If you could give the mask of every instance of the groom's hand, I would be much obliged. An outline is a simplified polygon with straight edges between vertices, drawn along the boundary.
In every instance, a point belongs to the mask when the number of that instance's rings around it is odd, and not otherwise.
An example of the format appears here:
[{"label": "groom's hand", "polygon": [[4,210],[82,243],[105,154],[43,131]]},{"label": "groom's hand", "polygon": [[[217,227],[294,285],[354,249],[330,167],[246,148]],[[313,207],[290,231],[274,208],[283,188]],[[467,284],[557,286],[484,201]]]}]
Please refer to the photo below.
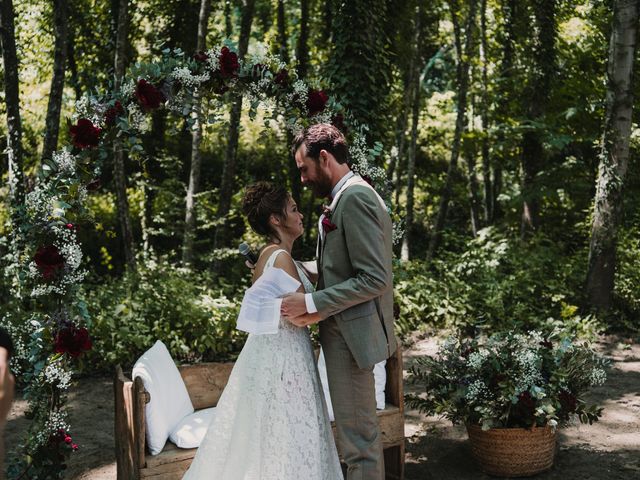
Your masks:
[{"label": "groom's hand", "polygon": [[289,318],[289,322],[299,327],[303,327],[317,323],[321,320],[320,316],[316,313],[314,314],[306,314],[290,319]]},{"label": "groom's hand", "polygon": [[290,321],[295,318],[303,315],[307,313],[307,312],[304,294],[296,292],[283,297],[281,308],[281,315],[285,318]]}]

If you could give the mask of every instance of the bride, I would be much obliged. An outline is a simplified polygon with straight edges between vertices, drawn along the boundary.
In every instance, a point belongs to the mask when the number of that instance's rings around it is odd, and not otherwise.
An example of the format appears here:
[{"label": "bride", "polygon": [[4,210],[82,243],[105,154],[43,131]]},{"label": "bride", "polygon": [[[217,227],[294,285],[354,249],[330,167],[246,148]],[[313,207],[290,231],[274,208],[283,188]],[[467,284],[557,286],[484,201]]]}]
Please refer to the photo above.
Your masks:
[{"label": "bride", "polygon": [[[341,480],[343,477],[322,391],[308,330],[294,325],[281,318],[277,335],[249,335],[218,403],[213,419],[189,469],[183,479],[194,480]],[[243,202],[243,209],[253,230],[269,239],[268,244],[261,252],[253,276],[254,283],[267,267],[280,268],[302,283],[299,291],[311,292],[314,287],[290,256],[293,243],[303,232],[302,214],[298,210],[295,202],[284,188],[267,182],[259,182],[247,188]]]}]

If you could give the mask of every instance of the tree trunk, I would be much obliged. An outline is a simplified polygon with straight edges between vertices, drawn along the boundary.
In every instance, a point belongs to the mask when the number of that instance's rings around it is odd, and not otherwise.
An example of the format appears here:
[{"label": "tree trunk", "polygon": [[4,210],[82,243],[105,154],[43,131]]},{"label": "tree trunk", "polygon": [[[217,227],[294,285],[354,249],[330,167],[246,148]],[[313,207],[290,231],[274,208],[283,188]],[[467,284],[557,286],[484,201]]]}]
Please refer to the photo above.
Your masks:
[{"label": "tree trunk", "polygon": [[53,152],[57,149],[59,130],[63,89],[64,87],[65,73],[67,53],[68,29],[68,9],[67,0],[54,0],[54,21],[55,39],[53,72],[46,118],[46,126],[43,146],[42,159],[51,159]]},{"label": "tree trunk", "polygon": [[[408,154],[407,169],[407,198],[405,222],[405,234],[403,240],[401,252],[401,257],[402,261],[408,261],[411,257],[411,234],[413,230],[414,216],[414,205],[415,171],[417,143],[419,116],[421,99],[420,74],[416,64],[414,75],[412,115],[411,142]],[[420,43],[416,41],[416,51],[419,47]],[[415,27],[419,30],[419,24]]]},{"label": "tree trunk", "polygon": [[[536,33],[535,38],[533,78],[528,97],[527,116],[530,121],[540,122],[544,116],[549,97],[551,82],[555,67],[555,39],[556,35],[555,18],[556,0],[533,0]],[[523,133],[522,146],[522,183],[523,205],[521,228],[521,234],[523,238],[529,233],[538,229],[540,221],[540,199],[538,182],[536,178],[545,166],[545,154],[540,133],[535,128]]]},{"label": "tree trunk", "polygon": [[[393,186],[396,196],[401,189],[401,172],[399,167],[402,163],[405,155],[406,136],[406,132],[409,116],[411,101],[414,96],[413,89],[415,85],[414,76],[416,69],[413,65],[417,63],[417,52],[412,52],[412,59],[408,70],[405,74],[403,79],[404,89],[401,111],[396,123],[396,143],[397,155],[391,158],[387,174],[390,181],[392,181]],[[398,206],[397,199],[395,205]]]},{"label": "tree trunk", "polygon": [[[194,101],[193,114],[195,118],[195,122],[192,132],[191,164],[189,182],[186,198],[185,227],[183,242],[182,261],[184,265],[192,265],[194,257],[194,242],[196,234],[195,194],[199,191],[201,164],[201,154],[200,149],[202,138],[202,106],[200,93],[197,89],[194,93]],[[198,27],[196,51],[204,51],[206,48],[206,39],[210,9],[210,0],[201,0]]]},{"label": "tree trunk", "polygon": [[[278,0],[277,11],[278,42],[279,46],[278,50],[281,60],[288,65],[290,61],[288,46],[288,40],[285,4],[284,0]],[[287,147],[285,160],[288,173],[289,180],[292,196],[301,209],[301,185],[297,168],[288,148]],[[286,146],[292,145],[293,139],[292,134],[287,129],[286,138]],[[305,28],[303,19],[301,28]]]},{"label": "tree trunk", "polygon": [[230,38],[233,34],[232,9],[231,11],[231,0],[225,0],[224,3],[225,30],[226,38]]},{"label": "tree trunk", "polygon": [[[238,145],[240,121],[242,109],[242,95],[235,95],[230,114],[228,140],[223,168],[217,216],[221,220],[229,213],[231,205],[231,198],[233,194],[237,151]],[[242,13],[240,37],[238,47],[238,55],[240,60],[243,60],[247,52],[254,12],[255,0],[242,0]],[[219,248],[226,243],[227,230],[225,222],[221,222],[216,229],[214,240],[214,249]]]},{"label": "tree trunk", "polygon": [[[407,158],[407,199],[405,219],[405,230],[401,250],[401,258],[404,262],[411,258],[411,237],[413,229],[414,215],[415,166],[419,117],[421,98],[421,76],[422,64],[419,53],[422,44],[421,11],[421,6],[419,2],[415,9],[414,31],[409,76],[409,84],[407,89],[410,93],[409,101],[411,105],[412,118],[411,141]],[[404,151],[405,135],[404,130],[397,133],[401,136],[398,148]],[[406,129],[408,111],[404,121],[404,128]]]},{"label": "tree trunk", "polygon": [[481,228],[480,215],[479,186],[476,174],[476,160],[472,151],[466,151],[464,156],[466,161],[468,173],[470,212],[470,219],[472,234],[475,239],[480,228]]},{"label": "tree trunk", "polygon": [[483,209],[485,225],[489,225],[493,220],[493,189],[491,177],[491,164],[489,144],[489,129],[490,129],[488,112],[489,108],[488,87],[488,75],[486,17],[486,10],[487,4],[486,0],[481,0],[481,35],[480,54],[482,83],[481,110],[481,121],[482,135],[481,148],[484,195]]},{"label": "tree trunk", "polygon": [[589,303],[593,308],[605,310],[611,307],[613,295],[616,257],[617,229],[621,220],[623,184],[628,166],[630,136],[633,105],[633,66],[636,47],[639,12],[639,2],[635,0],[616,0],[614,8],[613,24],[609,47],[607,105],[599,167],[589,254],[589,260],[586,289]]},{"label": "tree trunk", "polygon": [[[463,154],[467,168],[468,184],[468,192],[470,216],[470,223],[472,235],[476,239],[478,231],[481,227],[480,213],[481,205],[479,194],[479,185],[476,172],[476,158],[475,145],[466,145],[463,149]],[[475,116],[474,110],[475,102],[475,96],[471,95],[467,127],[464,133],[473,131],[473,120]],[[474,79],[473,68],[470,74],[470,78]]]},{"label": "tree trunk", "polygon": [[[514,63],[514,44],[516,37],[516,30],[515,26],[518,4],[517,0],[505,0],[502,5],[502,13],[504,20],[503,28],[499,33],[499,42],[502,46],[502,57],[497,88],[497,99],[495,113],[496,122],[504,124],[510,113],[509,106],[513,93],[512,82]],[[493,222],[503,214],[497,200],[502,190],[502,182],[503,172],[502,163],[506,161],[506,154],[503,147],[498,155],[494,155],[494,160],[492,165],[493,175],[492,190],[491,195],[492,213],[491,217]],[[503,146],[506,138],[503,129],[498,129],[495,144]]]},{"label": "tree trunk", "polygon": [[71,80],[71,84],[75,94],[76,102],[82,95],[82,91],[80,86],[80,82],[78,74],[77,65],[75,58],[75,34],[72,29],[70,30],[67,47],[67,59]]},{"label": "tree trunk", "polygon": [[458,58],[457,73],[458,92],[457,97],[457,112],[455,129],[447,175],[439,204],[438,212],[431,236],[427,253],[427,261],[432,259],[439,245],[446,220],[450,198],[452,193],[454,177],[459,157],[461,137],[464,130],[467,104],[467,95],[469,80],[469,56],[472,50],[477,0],[470,0],[465,32],[465,41],[464,52],[462,49],[460,27],[456,17],[457,9],[454,2],[450,2],[456,42],[456,49]]},{"label": "tree trunk", "polygon": [[[124,168],[124,160],[125,154],[120,138],[115,138],[114,143],[114,153],[113,164],[114,186],[116,193],[118,219],[120,226],[125,263],[128,268],[135,270],[136,268],[131,221],[129,213],[129,205],[126,190],[126,184]],[[128,0],[119,0],[116,42],[115,67],[115,90],[119,90],[125,71],[129,23],[128,6]]]},{"label": "tree trunk", "polygon": [[309,48],[308,44],[309,38],[309,0],[300,0],[301,13],[300,24],[300,35],[298,38],[296,49],[297,69],[298,77],[301,79],[306,79],[308,71],[309,59]]},{"label": "tree trunk", "polygon": [[285,4],[284,0],[278,0],[277,5],[277,19],[278,41],[278,54],[280,58],[284,63],[289,64],[288,40],[286,19],[285,10]]},{"label": "tree trunk", "polygon": [[12,0],[1,0],[0,5],[0,28],[4,73],[4,85],[7,116],[7,127],[8,131],[7,140],[8,173],[9,193],[9,203],[14,214],[16,207],[24,203],[24,188],[23,165],[22,134],[19,93],[19,86],[18,63],[15,40],[14,17],[15,17]]}]

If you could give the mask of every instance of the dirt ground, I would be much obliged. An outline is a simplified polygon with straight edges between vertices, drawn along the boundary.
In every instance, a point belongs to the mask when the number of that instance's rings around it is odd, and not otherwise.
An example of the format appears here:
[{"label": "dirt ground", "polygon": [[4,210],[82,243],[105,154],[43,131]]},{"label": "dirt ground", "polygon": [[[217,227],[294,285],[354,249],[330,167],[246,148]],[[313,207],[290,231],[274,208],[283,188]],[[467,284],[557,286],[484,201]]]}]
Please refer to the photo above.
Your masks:
[{"label": "dirt ground", "polygon": [[[640,479],[640,344],[618,337],[603,337],[598,345],[612,361],[607,382],[593,391],[590,399],[598,402],[606,408],[600,422],[591,426],[576,424],[560,431],[559,448],[553,469],[536,477],[541,480],[623,480]],[[70,393],[70,420],[74,440],[81,447],[72,457],[66,479],[112,480],[116,478],[114,447],[114,414],[112,382],[110,377],[82,378]],[[464,427],[452,427],[449,422],[433,417],[426,417],[410,409],[406,414],[405,432],[407,437],[406,480],[467,480],[492,478],[481,473],[473,462]],[[11,411],[5,433],[7,450],[19,444],[28,425],[22,414],[27,404],[18,397]],[[405,368],[410,367],[417,356],[434,353],[438,345],[431,337],[415,339],[413,345],[404,352]],[[413,390],[413,386],[405,385],[406,392]]]}]

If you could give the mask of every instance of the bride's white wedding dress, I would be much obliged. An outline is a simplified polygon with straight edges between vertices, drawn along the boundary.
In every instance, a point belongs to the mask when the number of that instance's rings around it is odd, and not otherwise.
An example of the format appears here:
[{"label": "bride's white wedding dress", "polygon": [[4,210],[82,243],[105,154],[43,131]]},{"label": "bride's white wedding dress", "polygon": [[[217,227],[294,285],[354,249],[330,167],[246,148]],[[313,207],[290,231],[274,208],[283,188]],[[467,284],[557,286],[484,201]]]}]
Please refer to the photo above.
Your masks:
[{"label": "bride's white wedding dress", "polygon": [[[213,419],[190,467],[183,479],[200,480],[339,480],[343,478],[328,416],[308,329],[294,326],[281,318],[277,334],[255,335],[250,334],[236,362],[227,384],[219,400]],[[313,291],[313,285],[298,267],[298,273],[306,291]],[[273,266],[276,256],[285,250],[277,250],[269,258],[265,267]]]}]

